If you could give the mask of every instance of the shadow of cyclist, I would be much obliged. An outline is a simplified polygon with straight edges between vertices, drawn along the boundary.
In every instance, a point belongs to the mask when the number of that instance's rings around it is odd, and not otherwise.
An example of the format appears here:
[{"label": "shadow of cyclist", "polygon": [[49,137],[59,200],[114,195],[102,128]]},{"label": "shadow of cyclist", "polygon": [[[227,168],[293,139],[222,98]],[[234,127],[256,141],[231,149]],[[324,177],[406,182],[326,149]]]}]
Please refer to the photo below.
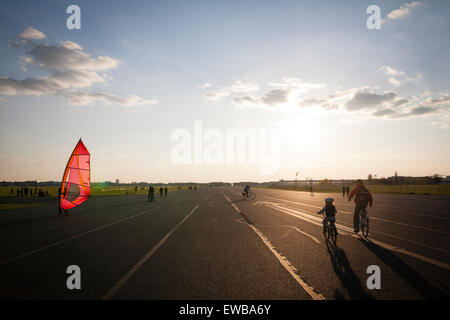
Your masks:
[{"label": "shadow of cyclist", "polygon": [[428,299],[448,299],[449,295],[434,286],[430,283],[422,276],[404,262],[397,256],[387,249],[381,247],[367,239],[367,240],[360,238],[358,239],[370,250],[388,266],[399,276],[403,279],[417,291],[421,295]]},{"label": "shadow of cyclist", "polygon": [[[371,300],[375,299],[373,296],[366,292],[359,279],[351,267],[348,259],[344,250],[341,249],[335,244],[326,239],[327,252],[328,251],[334,271],[338,277],[347,292],[350,299]],[[335,291],[335,299],[342,299],[344,298],[342,294],[337,294]]]}]

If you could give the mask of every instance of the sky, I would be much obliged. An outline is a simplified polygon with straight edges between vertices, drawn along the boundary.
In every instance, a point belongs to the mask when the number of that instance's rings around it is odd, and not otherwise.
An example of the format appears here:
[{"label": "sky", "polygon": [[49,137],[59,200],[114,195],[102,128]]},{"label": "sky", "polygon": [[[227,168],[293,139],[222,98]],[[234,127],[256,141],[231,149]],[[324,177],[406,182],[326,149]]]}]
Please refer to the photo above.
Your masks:
[{"label": "sky", "polygon": [[[370,174],[380,177],[392,176],[396,170],[402,176],[450,175],[450,58],[450,1],[440,1],[312,1],[266,0],[250,1],[35,1],[7,0],[0,3],[0,180],[60,180],[69,156],[80,136],[91,153],[92,181],[150,182],[271,181],[284,179],[322,179],[365,178]],[[80,29],[68,29],[66,8],[74,4],[80,8]],[[375,4],[380,10],[379,29],[369,28],[367,20],[374,14],[366,9]]]}]

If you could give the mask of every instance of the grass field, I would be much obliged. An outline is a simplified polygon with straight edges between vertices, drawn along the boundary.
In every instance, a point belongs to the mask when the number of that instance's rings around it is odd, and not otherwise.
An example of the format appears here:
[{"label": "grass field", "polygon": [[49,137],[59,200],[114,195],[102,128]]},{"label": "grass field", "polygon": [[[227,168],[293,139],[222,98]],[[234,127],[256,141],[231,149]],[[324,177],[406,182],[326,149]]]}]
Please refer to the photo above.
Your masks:
[{"label": "grass field", "polygon": [[[148,194],[148,189],[146,186],[143,191],[141,187],[137,187],[137,191],[135,191],[135,187],[131,186],[101,186],[97,185],[91,187],[91,196],[107,196],[116,195],[139,194]],[[11,187],[0,186],[0,197],[16,197],[16,187],[13,187],[13,193],[11,193]],[[42,188],[48,191],[50,197],[56,197],[57,195],[58,187],[54,186],[50,186],[46,187],[45,186],[41,186],[37,189]],[[178,188],[175,186],[169,186],[168,189],[169,192],[174,191]],[[159,191],[160,186],[154,186],[156,195]],[[34,194],[34,187],[30,187],[32,188]],[[186,185],[183,189],[187,189]]]},{"label": "grass field", "polygon": [[[44,192],[48,190],[48,196],[43,198],[35,197],[17,197],[16,192],[16,187],[13,187],[13,193],[11,193],[11,187],[0,186],[0,211],[29,207],[37,207],[45,205],[46,200],[50,200],[55,197],[57,197],[58,187],[54,186],[49,186],[47,187],[43,186],[37,187],[44,189]],[[143,188],[138,186],[136,191],[134,186],[106,186],[96,185],[91,188],[91,196],[96,197],[96,196],[133,195],[139,194],[140,195],[144,195],[148,194],[148,187]],[[178,189],[176,186],[171,186],[167,188],[169,193]],[[159,190],[160,186],[153,186],[155,189],[155,196],[158,197]],[[187,189],[186,185],[183,189]],[[33,189],[34,194],[34,186]]]},{"label": "grass field", "polygon": [[[422,194],[445,195],[450,195],[450,185],[367,185],[367,188],[373,193],[383,193],[406,194]],[[342,186],[338,185],[313,185],[313,192],[331,192],[342,193]],[[288,190],[309,191],[309,187],[301,186],[270,186],[269,188]],[[350,185],[350,189],[354,188]]]}]

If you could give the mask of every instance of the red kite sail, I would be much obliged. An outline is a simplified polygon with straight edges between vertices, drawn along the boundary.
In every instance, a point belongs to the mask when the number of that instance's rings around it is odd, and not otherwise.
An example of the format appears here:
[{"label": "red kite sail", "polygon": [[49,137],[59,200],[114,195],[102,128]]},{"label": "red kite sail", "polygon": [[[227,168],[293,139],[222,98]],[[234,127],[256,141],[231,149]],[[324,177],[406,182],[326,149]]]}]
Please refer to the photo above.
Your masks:
[{"label": "red kite sail", "polygon": [[69,159],[63,176],[61,189],[60,202],[60,208],[63,210],[67,210],[76,207],[88,199],[91,193],[90,170],[90,154],[80,138]]}]

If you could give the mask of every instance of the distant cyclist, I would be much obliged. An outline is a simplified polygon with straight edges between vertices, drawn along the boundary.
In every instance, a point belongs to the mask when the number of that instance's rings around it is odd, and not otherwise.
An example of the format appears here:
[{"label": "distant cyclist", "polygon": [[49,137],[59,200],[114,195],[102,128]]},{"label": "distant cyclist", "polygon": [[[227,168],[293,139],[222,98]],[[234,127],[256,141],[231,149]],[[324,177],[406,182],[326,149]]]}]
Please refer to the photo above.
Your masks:
[{"label": "distant cyclist", "polygon": [[244,193],[246,198],[247,198],[249,197],[250,187],[248,184],[244,187]]},{"label": "distant cyclist", "polygon": [[359,232],[359,215],[361,211],[366,209],[368,204],[372,207],[373,202],[373,198],[370,192],[364,185],[362,180],[358,179],[356,182],[356,186],[351,192],[348,197],[348,199],[350,202],[354,196],[355,207],[353,219],[354,231],[355,233]]},{"label": "distant cyclist", "polygon": [[[337,208],[333,205],[334,199],[329,197],[325,199],[325,205],[321,210],[316,213],[321,214],[325,212],[325,216],[322,222],[323,224],[323,230],[324,234],[326,232],[327,224],[328,220],[333,226],[335,223],[335,216],[337,212]],[[336,229],[336,235],[337,233],[337,227]]]}]

